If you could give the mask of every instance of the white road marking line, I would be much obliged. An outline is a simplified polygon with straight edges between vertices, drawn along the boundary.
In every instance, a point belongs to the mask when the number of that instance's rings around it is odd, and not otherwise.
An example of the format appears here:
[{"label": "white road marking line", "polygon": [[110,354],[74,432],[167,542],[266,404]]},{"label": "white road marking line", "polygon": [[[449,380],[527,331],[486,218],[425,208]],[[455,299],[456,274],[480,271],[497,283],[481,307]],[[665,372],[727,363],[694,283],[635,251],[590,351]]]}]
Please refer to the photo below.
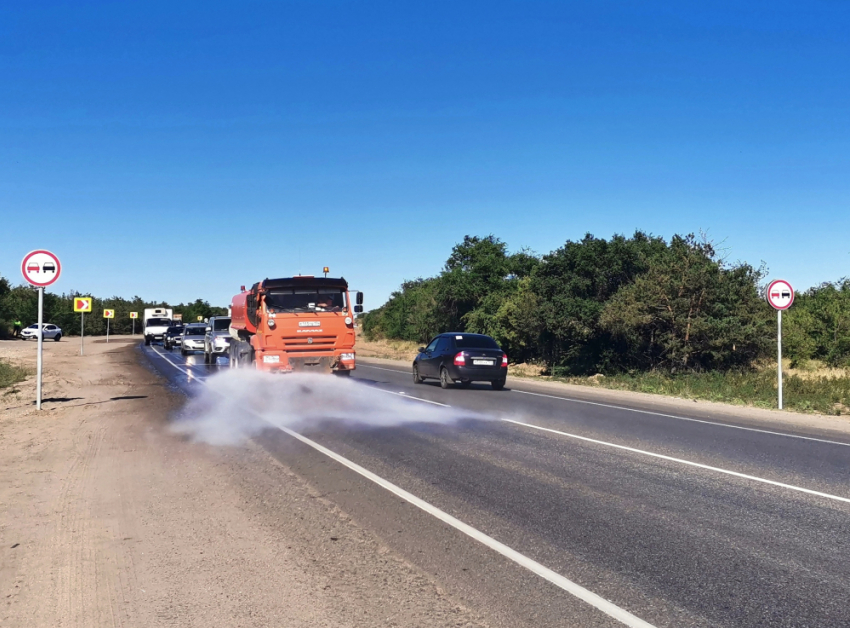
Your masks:
[{"label": "white road marking line", "polygon": [[[632,412],[657,416],[685,421],[748,431],[763,433],[771,435],[793,438],[836,445],[850,447],[850,443],[814,437],[810,437],[782,432],[741,426],[714,421],[693,418],[615,405],[572,398],[520,390],[512,388],[510,392],[554,399],[569,402],[585,404]],[[393,372],[407,375],[407,371],[377,367],[367,364],[360,364],[364,367]]]},{"label": "white road marking line", "polygon": [[416,397],[411,396],[404,393],[385,390],[377,387],[372,387],[372,390],[385,393],[403,397],[407,399],[414,400],[443,407],[451,407],[450,405],[437,402],[422,398]]},{"label": "white road marking line", "polygon": [[846,503],[850,503],[850,498],[843,497],[754,476],[678,458],[586,437],[522,422],[503,418],[501,421],[556,434],[567,437],[623,450],[694,467],[717,472],[741,478],[771,485]]},{"label": "white road marking line", "polygon": [[746,427],[714,421],[704,420],[627,407],[552,395],[512,389],[511,392],[555,399],[571,402],[597,406],[626,411],[657,416],[698,423],[749,431],[764,433],[772,435],[781,436],[850,447],[850,443],[819,438],[814,437],[810,437],[775,431]]},{"label": "white road marking line", "polygon": [[306,437],[286,427],[278,426],[281,430],[371,481],[503,556],[543,578],[551,583],[631,628],[655,628],[648,623],[609,601],[583,587],[454,517],[359,465]]},{"label": "white road marking line", "polygon": [[153,353],[164,360],[169,364],[178,370],[185,374],[191,378],[195,379],[202,383],[205,378],[197,375],[191,372],[184,369],[170,359],[164,354],[157,351],[155,347],[152,348]]}]

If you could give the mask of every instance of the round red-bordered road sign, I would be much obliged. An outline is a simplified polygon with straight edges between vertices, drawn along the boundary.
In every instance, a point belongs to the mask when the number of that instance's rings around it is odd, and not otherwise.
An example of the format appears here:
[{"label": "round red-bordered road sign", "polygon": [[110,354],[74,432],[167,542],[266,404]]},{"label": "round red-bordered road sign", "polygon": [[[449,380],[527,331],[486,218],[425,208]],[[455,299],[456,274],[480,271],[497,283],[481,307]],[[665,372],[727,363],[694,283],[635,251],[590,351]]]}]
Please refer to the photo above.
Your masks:
[{"label": "round red-bordered road sign", "polygon": [[61,273],[61,264],[57,256],[51,252],[44,250],[35,250],[26,255],[23,260],[21,266],[22,274],[25,280],[32,285],[38,287],[45,287],[50,285],[57,281]]},{"label": "round red-bordered road sign", "polygon": [[769,304],[774,308],[778,310],[786,310],[791,306],[794,300],[794,291],[790,284],[784,280],[775,280],[769,284],[766,293],[766,297]]}]

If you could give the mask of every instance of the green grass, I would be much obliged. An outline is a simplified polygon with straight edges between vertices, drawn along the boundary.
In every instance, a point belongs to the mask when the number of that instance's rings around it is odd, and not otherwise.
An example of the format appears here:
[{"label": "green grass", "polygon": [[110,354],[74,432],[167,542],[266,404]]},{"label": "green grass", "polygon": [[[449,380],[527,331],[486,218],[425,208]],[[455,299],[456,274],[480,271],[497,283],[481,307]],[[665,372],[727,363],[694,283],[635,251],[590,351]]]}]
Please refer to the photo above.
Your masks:
[{"label": "green grass", "polygon": [[[777,378],[775,369],[765,369],[757,371],[689,373],[673,375],[655,372],[587,378],[583,377],[556,377],[555,379],[569,383],[664,395],[690,399],[697,399],[774,409],[777,409]],[[850,372],[842,376],[829,377],[786,375],[783,379],[785,409],[803,412],[814,412],[832,415],[850,415]]]},{"label": "green grass", "polygon": [[0,360],[0,389],[7,388],[25,379],[32,372],[28,369],[18,365],[11,364],[5,360]]}]

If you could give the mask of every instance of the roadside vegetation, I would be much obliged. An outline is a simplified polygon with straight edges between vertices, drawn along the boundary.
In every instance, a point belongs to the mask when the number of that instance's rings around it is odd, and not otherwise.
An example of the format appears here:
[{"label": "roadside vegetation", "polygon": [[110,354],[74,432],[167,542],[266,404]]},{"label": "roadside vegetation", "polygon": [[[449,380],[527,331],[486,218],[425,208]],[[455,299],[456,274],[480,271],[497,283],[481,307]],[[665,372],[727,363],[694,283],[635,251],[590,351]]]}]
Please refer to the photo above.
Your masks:
[{"label": "roadside vegetation", "polygon": [[[0,390],[7,389],[24,380],[31,374],[30,370],[22,366],[13,364],[0,358]],[[8,393],[13,391],[4,391]]]},{"label": "roadside vegetation", "polygon": [[[115,317],[110,323],[110,334],[130,334],[132,330],[132,321],[129,317],[129,313],[135,311],[141,317],[145,308],[162,307],[172,307],[175,313],[183,314],[184,321],[191,322],[196,321],[198,316],[205,318],[227,314],[227,308],[212,306],[206,301],[200,299],[187,304],[170,305],[164,302],[149,302],[137,297],[126,299],[119,297],[103,298],[93,297],[93,311],[86,315],[85,323],[86,335],[102,335],[106,333],[106,320],[102,316],[103,309],[115,309]],[[20,320],[24,327],[37,322],[37,290],[27,285],[12,286],[8,280],[0,275],[0,339],[10,338],[14,321]],[[44,300],[44,312],[45,322],[60,325],[65,335],[80,335],[80,314],[73,311],[73,298],[79,296],[94,296],[89,293],[73,292],[60,295],[45,291]],[[140,317],[135,324],[137,334],[141,331],[142,321]]]},{"label": "roadside vegetation", "polygon": [[[568,383],[671,396],[687,399],[697,399],[772,409],[777,408],[777,384],[776,363],[745,371],[720,371],[690,372],[674,374],[657,371],[643,373],[603,375],[584,377],[557,377],[549,378]],[[825,368],[806,371],[791,369],[784,372],[784,407],[789,410],[836,415],[850,414],[850,370]]]},{"label": "roadside vegetation", "polygon": [[[450,330],[484,333],[493,336],[510,355],[513,374],[550,377],[578,383],[776,408],[775,354],[776,342],[776,313],[761,297],[767,271],[742,262],[728,263],[708,238],[689,235],[666,240],[637,231],[632,237],[616,235],[607,240],[589,235],[542,256],[526,250],[510,253],[506,244],[494,236],[466,238],[455,246],[438,276],[405,281],[384,305],[361,318],[365,338],[373,342],[423,344],[437,333]],[[791,369],[785,381],[786,408],[829,413],[850,413],[850,278],[802,291],[783,319],[783,346]]]}]

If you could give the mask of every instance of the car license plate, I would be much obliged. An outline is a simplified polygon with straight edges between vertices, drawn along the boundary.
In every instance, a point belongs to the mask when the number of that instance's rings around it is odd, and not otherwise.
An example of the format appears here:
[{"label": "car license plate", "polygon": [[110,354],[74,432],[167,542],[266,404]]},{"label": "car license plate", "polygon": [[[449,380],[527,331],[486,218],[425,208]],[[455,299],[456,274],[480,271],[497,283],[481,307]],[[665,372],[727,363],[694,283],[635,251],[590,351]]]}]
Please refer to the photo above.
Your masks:
[{"label": "car license plate", "polygon": [[491,360],[484,360],[474,359],[473,361],[473,365],[475,365],[492,366],[495,362]]}]

